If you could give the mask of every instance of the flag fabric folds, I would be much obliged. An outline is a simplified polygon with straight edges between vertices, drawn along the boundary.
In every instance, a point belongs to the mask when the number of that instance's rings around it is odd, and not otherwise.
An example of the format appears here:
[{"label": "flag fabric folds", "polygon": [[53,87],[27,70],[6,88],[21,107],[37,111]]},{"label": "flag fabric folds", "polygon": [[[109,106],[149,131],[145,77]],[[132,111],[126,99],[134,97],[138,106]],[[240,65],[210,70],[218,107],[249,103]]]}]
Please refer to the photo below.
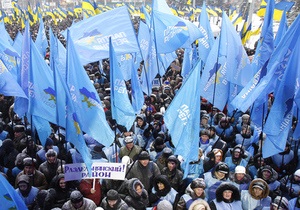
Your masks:
[{"label": "flag fabric folds", "polygon": [[[166,126],[169,130],[172,140],[172,142],[175,147],[175,154],[183,157],[184,161],[190,162],[191,161],[198,160],[199,136],[200,128],[199,126],[200,122],[200,105],[199,107],[200,99],[200,91],[199,87],[200,77],[201,63],[199,60],[195,67],[191,72],[190,75],[182,86],[180,90],[176,93],[175,97],[166,111],[164,115],[164,119]],[[185,178],[186,174],[187,170],[185,170]]]},{"label": "flag fabric folds", "polygon": [[[126,5],[92,17],[81,21],[75,24],[70,27],[70,36],[74,42],[75,47],[78,54],[80,56],[80,60],[83,65],[103,59],[109,57],[109,37],[112,37],[112,42],[117,56],[128,53],[139,52],[139,48],[137,42],[136,36],[130,19],[128,11]],[[66,38],[66,30],[62,33]],[[102,26],[99,29],[99,25]]]},{"label": "flag fabric folds", "polygon": [[[27,21],[26,20],[26,25],[23,37],[22,49],[21,56],[21,66],[18,72],[17,71],[19,85],[20,85],[27,97],[29,96],[28,91],[29,74],[30,64],[30,40],[31,42],[30,34],[29,30],[30,30],[29,22]],[[15,113],[17,113],[19,117],[23,117],[28,110],[28,99],[20,97],[16,97],[14,108]]]},{"label": "flag fabric folds", "polygon": [[43,19],[41,18],[40,17],[40,22],[38,34],[36,38],[36,39],[35,43],[39,51],[44,58],[46,54],[46,50],[48,46],[48,43],[45,31]]},{"label": "flag fabric folds", "polygon": [[76,111],[76,117],[81,124],[81,129],[102,144],[108,147],[114,140],[114,134],[108,124],[106,120],[104,111],[98,94],[94,87],[80,62],[74,46],[72,38],[68,35],[67,44],[67,83],[73,102],[74,108]]},{"label": "flag fabric folds", "polygon": [[117,59],[115,55],[114,49],[112,45],[111,38],[110,41],[110,73],[111,103],[112,118],[116,120],[118,124],[125,126],[128,132],[132,126],[135,119],[135,112],[130,102],[128,95],[128,93],[124,79],[124,77],[118,65],[119,65]]},{"label": "flag fabric folds", "polygon": [[198,53],[201,60],[205,63],[207,59],[209,53],[211,49],[214,42],[214,38],[213,33],[211,29],[210,24],[206,10],[206,5],[204,1],[201,12],[202,11],[200,15],[199,28],[199,29],[202,34],[202,35],[198,40]]},{"label": "flag fabric folds", "polygon": [[[285,71],[283,73],[280,83],[277,83],[277,87],[275,89],[275,99],[272,106],[266,122],[264,131],[266,134],[266,139],[262,150],[264,158],[277,154],[284,151],[289,132],[293,121],[293,115],[295,107],[294,99],[295,95],[299,88],[298,82],[300,70],[300,62],[299,58],[300,54],[300,50],[297,46],[291,53],[290,57],[287,62]],[[299,46],[300,42],[300,39],[296,39],[298,40],[292,44]]]},{"label": "flag fabric folds", "polygon": [[242,111],[245,112],[253,103],[260,95],[265,95],[273,91],[277,80],[281,77],[286,68],[286,65],[290,57],[291,53],[295,48],[296,46],[295,44],[298,38],[297,34],[300,32],[300,26],[299,28],[300,20],[299,15],[294,21],[287,31],[279,44],[272,54],[268,63],[265,63],[266,67],[262,67],[254,76],[251,80],[237,96],[232,102],[232,105]]}]

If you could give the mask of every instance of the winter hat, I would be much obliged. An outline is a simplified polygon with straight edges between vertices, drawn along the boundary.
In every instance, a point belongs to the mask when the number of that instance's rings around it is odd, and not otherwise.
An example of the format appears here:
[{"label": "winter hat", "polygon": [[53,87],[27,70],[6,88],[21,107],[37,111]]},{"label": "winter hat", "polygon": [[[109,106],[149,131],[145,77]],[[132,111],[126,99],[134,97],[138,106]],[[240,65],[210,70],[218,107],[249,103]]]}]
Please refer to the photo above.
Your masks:
[{"label": "winter hat", "polygon": [[236,165],[235,172],[235,173],[239,173],[246,174],[246,170],[244,166],[238,165],[237,167]]},{"label": "winter hat", "polygon": [[107,193],[107,200],[118,200],[119,199],[119,195],[117,191],[112,189],[110,189]]},{"label": "winter hat", "polygon": [[52,139],[51,138],[47,138],[46,140],[45,147],[54,145],[54,143]]},{"label": "winter hat", "polygon": [[23,166],[34,166],[36,163],[36,159],[31,157],[27,157],[23,159]]},{"label": "winter hat", "polygon": [[172,155],[173,153],[173,152],[169,147],[165,147],[162,152],[164,154],[161,154],[165,157],[168,157]]},{"label": "winter hat", "polygon": [[178,162],[178,160],[175,155],[172,155],[168,157],[167,162],[174,162],[176,165]]},{"label": "winter hat", "polygon": [[300,169],[299,169],[295,171],[294,175],[299,176],[300,178]]},{"label": "winter hat", "polygon": [[265,186],[263,182],[258,182],[260,181],[256,182],[253,184],[252,188],[258,188],[262,190],[265,190]]},{"label": "winter hat", "polygon": [[15,125],[13,130],[15,131],[13,132],[24,132],[25,130],[25,129],[24,125]]},{"label": "winter hat", "polygon": [[127,136],[124,141],[125,141],[126,144],[134,142],[133,141],[133,137],[131,136]]},{"label": "winter hat", "polygon": [[287,199],[287,198],[279,196],[276,196],[276,197],[273,202],[272,205],[273,206],[278,207],[279,203],[280,205],[280,209],[288,209],[288,203],[289,203]]},{"label": "winter hat", "polygon": [[163,199],[164,200],[161,200],[158,204],[156,209],[159,210],[172,210],[173,208],[172,204],[167,200]]},{"label": "winter hat", "polygon": [[30,179],[28,175],[22,174],[22,175],[18,177],[18,181],[17,184],[22,183],[20,182],[24,182],[28,184],[30,183]]},{"label": "winter hat", "polygon": [[154,142],[155,146],[160,146],[164,144],[164,139],[160,137],[157,137]]},{"label": "winter hat", "polygon": [[229,168],[227,164],[223,162],[219,162],[216,166],[215,170],[216,172],[220,172],[226,174],[230,173],[229,172]]},{"label": "winter hat", "polygon": [[139,155],[138,160],[150,160],[150,156],[148,152],[144,151],[142,151]]},{"label": "winter hat", "polygon": [[76,190],[75,190],[71,192],[70,199],[72,203],[78,203],[83,200],[83,196],[80,191]]},{"label": "winter hat", "polygon": [[50,149],[46,152],[45,157],[56,156],[57,156],[57,152],[55,150],[51,149]]},{"label": "winter hat", "polygon": [[206,187],[206,186],[205,182],[203,178],[196,178],[192,180],[191,185],[190,184],[191,189],[200,188],[201,188],[205,189]]}]

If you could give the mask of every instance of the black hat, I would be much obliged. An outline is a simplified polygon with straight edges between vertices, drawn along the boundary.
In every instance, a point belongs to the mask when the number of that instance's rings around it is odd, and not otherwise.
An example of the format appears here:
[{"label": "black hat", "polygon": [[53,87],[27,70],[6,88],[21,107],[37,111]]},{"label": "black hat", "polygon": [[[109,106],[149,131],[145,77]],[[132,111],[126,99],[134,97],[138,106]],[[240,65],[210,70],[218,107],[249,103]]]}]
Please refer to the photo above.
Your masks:
[{"label": "black hat", "polygon": [[157,137],[154,142],[155,146],[159,146],[164,144],[164,139],[160,137]]},{"label": "black hat", "polygon": [[150,160],[150,156],[148,152],[144,151],[142,151],[139,155],[138,160]]},{"label": "black hat", "polygon": [[113,189],[110,189],[107,193],[107,200],[118,200],[119,199],[119,195],[117,191]]},{"label": "black hat", "polygon": [[227,164],[223,162],[219,162],[216,166],[215,170],[216,172],[220,172],[226,174],[230,173],[229,172],[229,168]]},{"label": "black hat", "polygon": [[176,165],[178,162],[178,160],[175,155],[170,155],[167,160],[167,162],[174,162]]},{"label": "black hat", "polygon": [[25,129],[24,125],[15,125],[14,128],[14,132],[24,132],[25,130]]},{"label": "black hat", "polygon": [[70,199],[72,203],[78,203],[83,200],[83,196],[80,191],[76,190],[75,190],[71,192]]}]

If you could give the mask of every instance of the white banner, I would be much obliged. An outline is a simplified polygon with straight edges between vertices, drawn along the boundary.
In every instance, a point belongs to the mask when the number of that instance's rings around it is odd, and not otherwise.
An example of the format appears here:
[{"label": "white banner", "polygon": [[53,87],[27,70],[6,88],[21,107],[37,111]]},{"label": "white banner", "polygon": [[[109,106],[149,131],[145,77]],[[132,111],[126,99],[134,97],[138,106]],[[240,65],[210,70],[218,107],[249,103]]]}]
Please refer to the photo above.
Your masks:
[{"label": "white banner", "polygon": [[12,8],[12,5],[11,0],[2,0],[2,8],[4,9],[8,9]]},{"label": "white banner", "polygon": [[92,164],[92,174],[89,176],[87,168],[85,164],[83,163],[70,164],[66,164],[64,168],[65,176],[65,180],[68,181],[75,180],[79,180],[89,178],[113,179],[118,180],[124,180],[125,178],[126,169],[126,165],[121,163],[110,163],[96,162]]}]

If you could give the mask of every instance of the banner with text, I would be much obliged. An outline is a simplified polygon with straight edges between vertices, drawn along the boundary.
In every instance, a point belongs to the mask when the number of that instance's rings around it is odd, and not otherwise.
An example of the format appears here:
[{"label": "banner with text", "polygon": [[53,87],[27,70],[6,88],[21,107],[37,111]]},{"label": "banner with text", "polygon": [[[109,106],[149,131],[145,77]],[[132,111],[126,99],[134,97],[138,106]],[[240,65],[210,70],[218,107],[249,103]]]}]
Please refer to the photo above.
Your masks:
[{"label": "banner with text", "polygon": [[64,169],[65,173],[65,180],[68,181],[75,180],[79,180],[89,178],[111,179],[120,180],[124,180],[125,178],[126,169],[126,165],[121,163],[110,163],[96,162],[92,164],[92,174],[90,175],[89,176],[87,168],[84,163],[66,164]]}]

